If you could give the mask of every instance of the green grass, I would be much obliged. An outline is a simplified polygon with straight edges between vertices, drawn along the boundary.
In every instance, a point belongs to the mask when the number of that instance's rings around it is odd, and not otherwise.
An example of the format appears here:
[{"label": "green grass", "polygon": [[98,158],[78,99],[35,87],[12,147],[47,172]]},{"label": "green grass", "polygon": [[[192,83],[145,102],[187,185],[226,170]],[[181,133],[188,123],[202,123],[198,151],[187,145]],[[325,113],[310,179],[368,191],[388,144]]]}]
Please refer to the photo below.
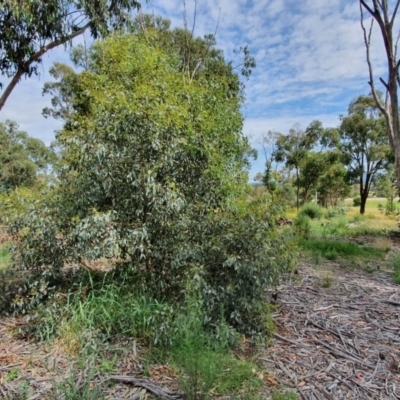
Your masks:
[{"label": "green grass", "polygon": [[384,257],[385,251],[381,249],[376,249],[376,248],[360,246],[354,243],[344,241],[322,240],[310,240],[300,239],[299,244],[302,249],[311,252],[315,257],[317,256],[332,260],[340,258],[350,258],[357,257],[359,258]]},{"label": "green grass", "polygon": [[[202,300],[196,298],[192,300],[189,294],[183,304],[173,306],[158,302],[128,285],[105,284],[101,288],[88,290],[83,288],[70,297],[69,301],[55,309],[48,306],[44,309],[36,328],[41,339],[51,341],[71,356],[84,362],[91,359],[99,372],[106,373],[114,369],[117,358],[111,362],[103,357],[104,343],[112,342],[114,337],[134,337],[147,346],[147,361],[172,365],[179,373],[182,387],[188,400],[210,399],[211,393],[222,395],[235,395],[240,394],[243,399],[256,400],[263,383],[258,368],[251,360],[237,359],[230,347],[232,333],[230,328],[222,324],[216,328],[217,333],[212,334],[202,326],[205,320]],[[72,375],[57,387],[57,394],[61,393],[67,399],[89,399],[100,398],[98,393],[90,398],[88,390],[89,377],[83,380],[79,388],[74,386],[76,376]]]},{"label": "green grass", "polygon": [[0,248],[0,271],[6,269],[10,263],[11,259],[11,256],[8,245],[1,245]]},{"label": "green grass", "polygon": [[393,269],[393,278],[395,282],[395,283],[400,284],[400,253],[396,253],[392,259],[391,258],[390,264]]}]

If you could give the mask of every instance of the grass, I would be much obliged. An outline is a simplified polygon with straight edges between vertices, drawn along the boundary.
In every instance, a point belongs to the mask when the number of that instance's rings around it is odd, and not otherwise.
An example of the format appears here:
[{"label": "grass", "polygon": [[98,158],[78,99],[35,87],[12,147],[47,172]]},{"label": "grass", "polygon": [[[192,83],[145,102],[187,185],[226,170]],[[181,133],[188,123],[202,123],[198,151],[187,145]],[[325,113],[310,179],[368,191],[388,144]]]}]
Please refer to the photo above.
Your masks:
[{"label": "grass", "polygon": [[9,265],[11,261],[11,256],[8,245],[6,244],[4,244],[0,246],[0,271],[6,269]]},{"label": "grass", "polygon": [[320,257],[331,260],[339,258],[366,257],[364,258],[379,257],[383,257],[385,251],[377,248],[360,246],[354,243],[344,241],[322,240],[310,240],[300,239],[299,244],[302,249],[311,252],[316,257]]},{"label": "grass", "polygon": [[75,384],[77,375],[72,374],[57,386],[56,391],[67,399],[90,399],[101,398],[100,394],[90,390],[90,378],[93,368],[88,368],[87,360],[92,360],[97,372],[106,374],[114,370],[119,352],[111,362],[104,355],[105,344],[113,342],[114,338],[134,337],[147,347],[148,362],[155,361],[159,364],[169,364],[179,372],[181,385],[188,400],[198,400],[209,399],[211,393],[221,395],[231,395],[244,394],[239,398],[256,399],[263,383],[258,366],[248,359],[238,359],[231,350],[230,343],[232,332],[223,324],[217,328],[218,336],[212,334],[203,327],[204,319],[202,301],[188,296],[185,303],[174,307],[168,304],[155,301],[143,292],[136,292],[128,285],[107,284],[98,289],[84,290],[83,288],[69,298],[66,304],[60,305],[58,309],[45,308],[36,329],[41,339],[50,341],[74,358],[81,360],[82,370],[87,375],[78,388]]}]

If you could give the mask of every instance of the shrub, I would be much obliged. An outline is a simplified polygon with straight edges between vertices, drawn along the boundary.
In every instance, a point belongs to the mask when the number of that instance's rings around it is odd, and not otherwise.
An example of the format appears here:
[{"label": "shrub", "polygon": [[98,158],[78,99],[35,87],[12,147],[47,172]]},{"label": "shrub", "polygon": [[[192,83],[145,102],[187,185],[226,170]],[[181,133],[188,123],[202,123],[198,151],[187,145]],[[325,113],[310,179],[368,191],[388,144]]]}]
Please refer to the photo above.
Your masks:
[{"label": "shrub", "polygon": [[339,205],[335,207],[330,207],[326,212],[326,218],[330,219],[338,216],[342,216],[347,214],[348,210],[346,207]]},{"label": "shrub", "polygon": [[395,254],[390,263],[394,271],[393,274],[393,278],[395,282],[395,283],[400,284],[400,254],[399,252]]},{"label": "shrub", "polygon": [[311,226],[310,219],[306,214],[299,214],[294,221],[294,228],[297,236],[305,239],[309,238],[311,230]]},{"label": "shrub", "polygon": [[361,197],[362,196],[358,195],[354,197],[353,200],[353,206],[355,207],[359,207],[361,204]]},{"label": "shrub", "polygon": [[[251,203],[245,194],[247,187],[244,169],[248,163],[250,148],[248,140],[242,133],[242,96],[239,78],[215,49],[215,56],[188,81],[186,73],[182,73],[179,50],[174,47],[172,31],[169,44],[156,31],[149,36],[133,35],[113,35],[105,41],[96,42],[90,52],[91,70],[76,77],[79,84],[73,87],[76,110],[56,137],[61,150],[59,184],[42,204],[38,203],[10,228],[17,245],[16,262],[31,270],[46,268],[58,275],[66,264],[85,266],[99,259],[118,260],[118,265],[131,271],[131,282],[145,287],[154,299],[174,304],[183,300],[187,278],[195,280],[202,292],[208,327],[214,330],[222,316],[230,326],[252,337],[263,331],[263,289],[278,279],[279,274],[291,267],[293,252],[289,250],[290,242],[274,227],[275,213],[273,206],[267,209],[258,201]],[[211,44],[196,38],[195,44],[208,52]],[[113,73],[107,65],[113,65],[119,74]]]},{"label": "shrub", "polygon": [[299,215],[305,215],[312,219],[319,219],[322,217],[323,213],[321,208],[318,204],[314,203],[306,203],[301,209],[299,213]]}]

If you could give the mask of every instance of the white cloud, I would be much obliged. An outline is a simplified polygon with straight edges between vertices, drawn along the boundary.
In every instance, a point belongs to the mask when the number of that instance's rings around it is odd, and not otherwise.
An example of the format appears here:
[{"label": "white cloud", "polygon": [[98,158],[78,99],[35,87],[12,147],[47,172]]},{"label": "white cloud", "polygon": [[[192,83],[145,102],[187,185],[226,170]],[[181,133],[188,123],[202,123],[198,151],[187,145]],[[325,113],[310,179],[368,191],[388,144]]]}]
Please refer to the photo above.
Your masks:
[{"label": "white cloud", "polygon": [[[233,50],[247,44],[257,60],[257,67],[247,84],[244,112],[248,118],[244,131],[258,136],[261,129],[273,129],[287,131],[296,121],[306,125],[314,119],[319,118],[328,125],[336,125],[338,114],[346,112],[349,101],[358,95],[369,92],[367,66],[365,60],[365,48],[359,18],[358,1],[338,0],[333,1],[319,0],[308,0],[301,2],[294,0],[197,0],[196,31],[199,36],[215,31],[218,24],[217,36],[218,46],[223,49],[228,60],[233,57]],[[50,78],[46,72],[54,60],[67,61],[68,57],[61,46],[43,59],[43,73],[40,81],[33,79],[21,82],[11,96],[6,106],[0,115],[0,119],[13,118],[31,134],[43,138],[47,143],[51,140],[53,130],[59,128],[60,124],[51,120],[45,120],[41,115],[42,109],[50,100],[41,96],[42,83]],[[143,11],[162,15],[171,19],[172,26],[183,26],[183,0],[153,0],[149,5],[143,4]],[[374,30],[372,59],[377,77],[385,75],[383,47],[379,32]],[[187,23],[190,29],[193,23],[194,0],[186,0]]]}]

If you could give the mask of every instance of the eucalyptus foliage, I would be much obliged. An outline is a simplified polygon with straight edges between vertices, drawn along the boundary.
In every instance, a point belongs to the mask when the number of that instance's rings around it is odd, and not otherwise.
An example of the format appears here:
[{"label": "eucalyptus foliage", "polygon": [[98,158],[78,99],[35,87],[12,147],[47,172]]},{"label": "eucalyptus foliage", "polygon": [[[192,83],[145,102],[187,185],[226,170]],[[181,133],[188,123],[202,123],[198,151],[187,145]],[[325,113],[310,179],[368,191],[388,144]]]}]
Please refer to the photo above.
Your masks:
[{"label": "eucalyptus foliage", "polygon": [[46,201],[14,225],[13,232],[18,239],[17,259],[29,269],[39,269],[44,265],[58,271],[67,263],[88,266],[93,259],[106,258],[131,271],[135,284],[142,283],[155,296],[173,301],[183,299],[187,282],[191,281],[204,298],[207,326],[215,326],[221,317],[240,331],[256,335],[263,327],[262,290],[292,265],[292,254],[287,252],[287,243],[273,226],[274,210],[264,208],[262,201],[250,203],[246,198],[247,158],[251,151],[247,140],[242,133],[243,118],[241,112],[243,94],[239,79],[232,66],[224,61],[220,51],[210,52],[209,60],[194,74],[182,68],[182,55],[172,46],[166,46],[160,31],[149,29],[142,35],[115,35],[95,44],[90,51],[89,68],[76,77],[72,99],[73,112],[69,113],[64,129],[56,137],[62,156],[59,177],[60,184]]},{"label": "eucalyptus foliage", "polygon": [[132,9],[141,7],[137,0],[49,0],[45,1],[37,0],[22,1],[18,0],[1,1],[0,16],[0,74],[12,79],[0,97],[0,111],[4,105],[8,97],[16,85],[23,76],[29,77],[39,74],[39,67],[43,54],[52,49],[63,44],[68,44],[76,37],[89,30],[93,38],[107,35],[110,30],[122,28],[130,19],[129,14]]}]

